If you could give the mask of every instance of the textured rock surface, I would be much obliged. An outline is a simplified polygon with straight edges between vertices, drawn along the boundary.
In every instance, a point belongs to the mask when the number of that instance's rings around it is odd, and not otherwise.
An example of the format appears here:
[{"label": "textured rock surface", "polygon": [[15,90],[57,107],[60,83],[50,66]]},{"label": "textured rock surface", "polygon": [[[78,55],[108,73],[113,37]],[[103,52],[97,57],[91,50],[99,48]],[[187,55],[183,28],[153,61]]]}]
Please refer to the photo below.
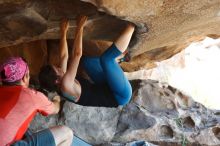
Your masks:
[{"label": "textured rock surface", "polygon": [[[166,60],[161,61],[156,63],[158,65],[154,69],[142,70],[126,74],[131,79],[149,79],[156,80],[167,83],[172,86],[178,89],[198,102],[201,103],[208,108],[213,109],[219,110],[220,108],[219,102],[220,102],[219,94],[220,86],[219,88],[220,76],[219,78],[220,70],[217,66],[219,66],[220,58],[220,39],[212,39],[208,37],[202,41],[193,43],[185,49],[179,53]],[[149,99],[145,99],[147,100],[152,101]]]},{"label": "textured rock surface", "polygon": [[[164,141],[171,142],[183,142],[183,139],[187,139],[188,143],[198,143],[208,145],[220,145],[218,139],[215,135],[213,131],[218,131],[216,127],[218,127],[219,120],[219,116],[217,116],[215,111],[209,110],[200,104],[195,102],[191,102],[191,104],[184,104],[191,100],[189,97],[183,97],[182,93],[168,85],[159,83],[153,81],[147,80],[149,81],[142,81],[138,90],[133,97],[133,105],[131,104],[124,108],[123,110],[128,111],[133,111],[134,109],[129,107],[137,105],[141,111],[144,113],[146,117],[152,117],[157,121],[151,126],[147,128],[137,129],[132,129],[131,126],[116,134],[113,141],[126,141],[131,140],[144,139],[150,141],[154,141],[160,142]],[[122,113],[120,119],[124,114],[126,113]],[[158,105],[156,109],[154,105]],[[208,134],[205,137],[204,133]],[[144,98],[149,100],[143,100]],[[119,119],[119,125],[121,121]],[[204,136],[204,139],[200,138]],[[150,120],[147,121],[150,122]]]},{"label": "textured rock surface", "polygon": [[[117,37],[128,21],[133,23],[137,26],[135,34],[131,42],[130,49],[132,60],[128,63],[122,63],[124,70],[129,71],[139,70],[141,68],[151,68],[156,66],[155,61],[160,61],[168,58],[179,52],[193,41],[200,40],[206,36],[217,37],[220,35],[220,11],[219,13],[220,4],[219,0],[148,0],[74,0],[64,0],[60,1],[48,0],[0,0],[0,61],[9,56],[19,55],[24,57],[30,62],[31,74],[36,77],[41,65],[47,62],[56,62],[57,40],[59,37],[59,23],[64,16],[70,20],[70,29],[68,33],[68,38],[73,39],[76,18],[80,13],[89,16],[89,21],[85,29],[85,35],[84,39],[86,40],[84,53],[96,55],[100,53]],[[31,125],[33,130],[37,130],[59,124],[66,124],[75,130],[75,134],[93,144],[110,144],[114,142],[124,144],[136,140],[144,140],[153,142],[160,145],[174,145],[187,142],[191,144],[196,143],[207,145],[220,145],[220,115],[218,111],[212,111],[197,103],[187,96],[172,87],[168,85],[149,80],[133,82],[134,90],[133,101],[125,107],[121,108],[108,108],[84,107],[69,103],[65,103],[64,107],[59,115],[47,117],[37,116]],[[92,39],[92,45],[87,41]]]},{"label": "textured rock surface", "polygon": [[20,56],[25,58],[26,59],[28,63],[30,68],[30,72],[33,77],[37,75],[39,71],[41,66],[46,63],[47,59],[47,42],[44,40],[38,40],[40,41],[35,41],[27,43],[23,43],[15,46],[10,46],[3,48],[0,49],[0,63],[2,63],[2,62],[10,57],[15,56]]},{"label": "textured rock surface", "polygon": [[59,23],[62,17],[67,17],[70,21],[70,32],[68,35],[69,39],[73,37],[73,32],[75,29],[75,20],[77,15],[82,14],[88,15],[90,20],[85,31],[85,39],[93,39],[113,41],[127,23],[126,21],[129,21],[137,25],[135,36],[132,41],[131,55],[133,58],[131,62],[122,64],[123,68],[127,71],[139,70],[141,68],[146,67],[150,68],[155,66],[154,61],[163,60],[175,54],[181,50],[191,42],[203,38],[206,36],[218,37],[220,30],[219,26],[220,22],[219,16],[220,0],[181,0],[160,0],[156,1],[152,0],[140,0],[136,1],[124,0],[97,0],[73,0],[54,1],[52,0],[18,0],[14,1],[10,0],[0,1],[0,14],[1,18],[0,23],[0,47],[8,46],[22,42],[26,42],[41,39],[59,39]]},{"label": "textured rock surface", "polygon": [[181,145],[181,143],[188,143],[187,145],[197,144],[210,145],[220,145],[219,133],[220,133],[220,115],[218,111],[210,110],[186,96],[176,89],[166,84],[159,83],[152,80],[137,80],[132,82],[133,88],[134,89],[133,100],[126,106],[122,108],[87,107],[76,105],[72,103],[66,102],[63,107],[62,111],[59,115],[46,118],[39,116],[32,122],[31,126],[34,131],[58,124],[64,124],[69,126],[74,130],[76,135],[95,145],[110,145],[123,144],[138,140],[142,140],[152,142],[159,145]]},{"label": "textured rock surface", "polygon": [[87,141],[94,143],[103,143],[107,141],[111,141],[112,138],[116,130],[116,127],[120,113],[120,109],[114,108],[100,108],[88,107],[86,108],[81,106],[77,106],[71,103],[68,103],[63,106],[65,107],[63,111],[64,113],[65,120],[65,124],[69,126],[74,129],[75,133]]},{"label": "textured rock surface", "polygon": [[[38,39],[57,39],[60,37],[59,32],[59,25],[62,18],[68,18],[70,21],[70,30],[68,36],[69,38],[73,38],[74,31],[76,26],[75,22],[76,18],[79,14],[83,14],[89,16],[89,21],[87,26],[85,30],[85,38],[100,39],[108,39],[113,40],[119,33],[124,27],[126,22],[121,20],[117,18],[103,13],[99,13],[96,7],[91,4],[82,2],[79,0],[70,1],[72,0],[57,1],[49,0],[46,1],[42,0],[33,0],[29,1],[3,1],[0,5],[1,9],[0,13],[1,17],[0,24],[2,26],[0,31],[1,33],[0,37],[1,39],[0,43],[0,47],[16,44],[21,42],[25,42]],[[111,27],[105,27],[109,25],[111,23]]]},{"label": "textured rock surface", "polygon": [[179,51],[187,45],[192,41],[198,40],[202,38],[207,35],[219,36],[219,22],[220,24],[219,14],[220,0],[214,0],[213,1],[207,0],[181,0],[183,1],[175,0],[161,0],[157,1],[151,0],[141,0],[137,1],[121,0],[120,1],[114,0],[109,0],[107,1],[103,0],[97,1],[91,0],[83,0],[94,4],[101,10],[115,16],[119,17],[119,18],[133,22],[140,27],[146,26],[149,28],[149,32],[145,34],[138,35],[140,41],[136,47],[132,49],[133,56],[140,55],[132,60],[134,64],[127,64],[127,70],[130,70],[130,68],[137,69],[146,65],[149,60],[158,60],[167,58]]}]

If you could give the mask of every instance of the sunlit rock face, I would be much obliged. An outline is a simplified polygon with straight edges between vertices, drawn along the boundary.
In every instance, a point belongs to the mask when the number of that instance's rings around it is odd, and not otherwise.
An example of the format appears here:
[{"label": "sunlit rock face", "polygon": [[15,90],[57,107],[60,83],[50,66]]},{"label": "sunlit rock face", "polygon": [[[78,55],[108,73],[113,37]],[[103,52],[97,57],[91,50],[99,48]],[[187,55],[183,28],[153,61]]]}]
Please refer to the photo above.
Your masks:
[{"label": "sunlit rock face", "polygon": [[220,0],[214,0],[213,1],[207,0],[180,0],[157,0],[159,1],[151,0],[141,0],[135,1],[123,0],[117,1],[119,0],[102,0],[98,1],[92,0],[84,0],[92,3],[98,7],[100,11],[101,10],[108,13],[123,19],[130,21],[138,25],[140,29],[142,26],[148,27],[148,33],[137,32],[139,40],[139,43],[133,48],[131,50],[133,58],[131,63],[122,65],[128,71],[134,70],[138,70],[144,67],[152,67],[154,66],[153,62],[156,60],[162,60],[167,58],[178,52],[185,47],[190,44],[190,42],[203,38],[207,35],[215,36],[219,36],[219,27],[220,21],[219,16]]},{"label": "sunlit rock face", "polygon": [[157,80],[161,82],[165,82],[177,88],[186,94],[190,96],[196,101],[201,103],[209,108],[216,109],[220,110],[220,92],[219,94],[220,88],[219,84],[220,80],[220,75],[219,77],[220,71],[219,67],[220,57],[220,40],[216,39],[206,38],[204,41],[198,42],[193,43],[184,50],[170,58],[166,60],[156,63],[157,67],[152,69],[146,70],[142,70],[131,73],[127,73],[130,79],[140,78],[145,79],[150,79]]}]

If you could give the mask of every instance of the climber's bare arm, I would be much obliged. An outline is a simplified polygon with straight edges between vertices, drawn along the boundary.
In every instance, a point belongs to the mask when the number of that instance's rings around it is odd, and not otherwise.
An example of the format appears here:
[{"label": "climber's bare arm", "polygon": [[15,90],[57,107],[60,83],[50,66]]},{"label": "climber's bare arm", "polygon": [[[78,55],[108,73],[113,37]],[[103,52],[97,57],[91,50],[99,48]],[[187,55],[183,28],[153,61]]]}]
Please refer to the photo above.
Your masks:
[{"label": "climber's bare arm", "polygon": [[59,47],[60,59],[60,67],[64,73],[65,73],[67,69],[68,55],[68,50],[67,39],[66,37],[69,26],[69,23],[67,19],[63,19],[60,26],[60,35],[61,35]]},{"label": "climber's bare arm", "polygon": [[126,28],[124,30],[120,35],[114,42],[117,47],[122,53],[126,50],[131,39],[132,35],[134,31],[134,25],[130,24],[128,24]]},{"label": "climber's bare arm", "polygon": [[70,55],[69,66],[65,74],[64,75],[62,82],[62,91],[63,91],[71,95],[76,97],[77,98],[76,100],[77,102],[79,98],[81,93],[81,87],[77,80],[75,79],[81,56],[82,56],[82,42],[83,32],[84,26],[87,20],[87,17],[85,16],[83,16],[78,20],[77,25],[73,47],[72,51]]}]

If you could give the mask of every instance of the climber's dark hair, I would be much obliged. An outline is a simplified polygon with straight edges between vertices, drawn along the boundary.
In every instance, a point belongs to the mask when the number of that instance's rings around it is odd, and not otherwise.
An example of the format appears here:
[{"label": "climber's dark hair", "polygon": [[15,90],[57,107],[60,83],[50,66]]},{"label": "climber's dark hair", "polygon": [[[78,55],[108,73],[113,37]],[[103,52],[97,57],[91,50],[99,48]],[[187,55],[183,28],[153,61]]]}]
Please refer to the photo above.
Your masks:
[{"label": "climber's dark hair", "polygon": [[38,76],[38,77],[40,84],[41,88],[45,89],[51,92],[53,91],[57,91],[58,87],[57,89],[56,81],[59,77],[57,75],[55,71],[51,65],[47,65],[42,67]]}]

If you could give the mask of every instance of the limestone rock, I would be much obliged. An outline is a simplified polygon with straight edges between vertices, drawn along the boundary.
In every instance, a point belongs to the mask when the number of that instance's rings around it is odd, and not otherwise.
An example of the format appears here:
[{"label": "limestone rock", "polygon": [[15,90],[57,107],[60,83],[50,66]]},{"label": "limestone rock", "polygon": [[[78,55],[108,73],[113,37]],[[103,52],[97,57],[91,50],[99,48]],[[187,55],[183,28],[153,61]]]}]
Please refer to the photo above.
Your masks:
[{"label": "limestone rock", "polygon": [[[127,73],[128,79],[150,79],[155,80],[166,83],[180,90],[183,94],[174,90],[173,91],[177,98],[176,100],[182,103],[181,105],[183,108],[189,106],[194,103],[191,99],[200,103],[201,103],[208,108],[213,109],[219,110],[220,108],[219,101],[220,103],[219,92],[220,88],[218,85],[220,81],[220,76],[219,78],[220,71],[217,66],[220,61],[220,39],[213,39],[208,37],[203,40],[199,42],[195,42],[193,43],[185,49],[170,58],[156,63],[156,67],[148,70],[145,69],[131,73]],[[150,102],[152,100],[146,99]],[[149,92],[152,94],[155,92]],[[165,95],[167,94],[160,92]],[[169,91],[166,92],[169,93]]]},{"label": "limestone rock", "polygon": [[[133,102],[132,102],[124,108],[122,113],[119,119],[117,130],[119,130],[115,135],[113,141],[122,142],[132,140],[140,140],[152,141],[157,143],[166,142],[180,143],[184,142],[188,142],[189,145],[195,143],[207,145],[219,145],[220,141],[218,141],[219,130],[218,126],[219,121],[219,117],[216,113],[216,111],[209,110],[200,104],[195,102],[191,105],[186,108],[179,105],[182,103],[177,103],[176,98],[179,98],[172,91],[179,92],[179,91],[164,84],[153,81],[147,80],[149,81],[135,81],[135,86],[138,87],[137,91],[133,97]],[[128,113],[132,113],[138,109],[139,107],[139,112],[135,115],[137,122],[140,126],[144,124],[151,123],[149,126],[142,126],[142,129],[137,128],[133,128],[132,123],[134,123],[129,120],[133,119],[132,114],[125,116]],[[151,117],[151,121],[149,118],[145,123],[142,117],[138,117],[142,112],[145,116],[145,118]],[[168,103],[173,103],[173,108],[167,108],[167,104],[166,99],[171,101]],[[123,130],[120,125],[126,123],[131,123],[126,125]],[[127,120],[119,120],[122,119],[126,119],[122,117],[127,117]],[[149,99],[143,101],[143,97],[144,98]],[[170,113],[170,109],[175,110]],[[157,108],[153,107],[158,104]],[[163,93],[167,93],[165,97]],[[204,140],[200,140],[203,136]],[[142,102],[137,102],[141,100],[142,98]],[[151,89],[155,87],[155,90]],[[205,133],[208,134],[205,137]]]},{"label": "limestone rock", "polygon": [[48,118],[45,118],[41,116],[36,118],[31,125],[31,127],[34,131],[50,126],[58,124],[64,124],[72,128],[76,135],[94,145],[100,145],[119,146],[128,144],[133,141],[145,141],[160,145],[180,145],[184,143],[188,145],[194,145],[198,144],[205,145],[220,145],[219,135],[220,131],[219,125],[220,121],[219,111],[211,110],[196,102],[194,102],[188,106],[182,106],[183,103],[176,100],[180,94],[174,94],[180,91],[166,84],[150,80],[136,80],[132,82],[134,94],[131,102],[124,107],[116,108],[94,107],[85,107],[67,102],[66,101],[60,114],[56,116],[52,116]]},{"label": "limestone rock", "polygon": [[86,107],[74,104],[75,103],[65,102],[64,106],[63,104],[63,109],[59,115],[52,116],[48,117],[44,117],[40,115],[38,115],[32,123],[30,128],[34,131],[35,131],[49,127],[62,124],[62,125],[66,125],[74,130],[74,134],[88,142],[94,144],[99,144],[103,143],[110,142],[114,135],[118,121],[119,116],[121,111],[120,108],[115,108],[93,107]]},{"label": "limestone rock", "polygon": [[30,73],[32,77],[32,79],[36,79],[40,70],[41,66],[47,62],[47,42],[44,40],[37,40],[39,41],[35,41],[27,43],[23,43],[16,46],[10,46],[3,48],[0,49],[0,63],[1,63],[10,57],[19,56],[25,58],[28,64],[30,69]]},{"label": "limestone rock", "polygon": [[30,126],[30,128],[33,132],[45,129],[49,127],[52,127],[56,125],[63,124],[61,121],[59,124],[59,115],[54,115],[46,117],[43,116],[39,114],[37,114],[32,122]]},{"label": "limestone rock", "polygon": [[120,113],[120,109],[118,108],[113,108],[93,107],[85,107],[77,105],[71,103],[67,103],[63,106],[65,107],[63,111],[64,115],[65,124],[74,129],[76,135],[82,138],[90,143],[93,143],[98,144],[103,143],[107,141],[111,141],[116,130],[116,127]]},{"label": "limestone rock", "polygon": [[70,33],[68,34],[68,38],[73,38],[74,31],[76,27],[76,19],[77,15],[82,14],[89,16],[89,22],[85,29],[85,39],[105,40],[114,41],[126,24],[130,22],[136,25],[136,31],[131,43],[130,50],[132,58],[131,62],[122,64],[125,71],[135,71],[141,68],[150,68],[155,67],[155,61],[163,60],[168,58],[179,52],[193,41],[200,40],[206,36],[215,37],[219,37],[220,28],[219,27],[220,21],[219,16],[220,0],[192,0],[184,0],[180,1],[176,0],[160,0],[156,1],[152,0],[140,0],[136,1],[122,0],[98,0],[100,1],[92,0],[73,0],[75,1],[67,0],[60,1],[44,0],[33,0],[29,1],[25,0],[18,0],[14,1],[10,0],[4,0],[0,2],[0,14],[1,18],[0,23],[0,48],[23,42],[26,42],[41,39],[59,39],[59,25],[60,21],[64,16],[70,20]]},{"label": "limestone rock", "polygon": [[[1,0],[0,3],[0,62],[10,56],[22,56],[26,58],[30,64],[31,75],[36,77],[41,66],[46,63],[57,63],[58,40],[60,36],[59,31],[59,23],[64,16],[70,20],[70,28],[67,36],[70,42],[70,50],[76,26],[76,18],[80,13],[89,16],[88,23],[85,28],[84,40],[85,54],[94,55],[100,55],[120,33],[127,23],[132,23],[136,26],[136,30],[130,44],[129,49],[132,58],[130,62],[121,64],[124,70],[129,72],[138,70],[144,68],[153,68],[157,66],[156,62],[167,59],[179,52],[193,41],[200,40],[206,36],[214,37],[216,38],[220,36],[220,21],[219,16],[220,0],[157,0],[140,0],[136,1],[126,0],[81,0],[64,0],[60,1],[48,0]],[[59,124],[64,124],[70,127],[74,130],[76,135],[95,145],[105,144],[109,145],[116,143],[123,145],[129,144],[132,141],[140,140],[149,141],[156,144],[165,145],[185,144],[220,145],[220,117],[219,111],[211,110],[196,102],[190,97],[170,85],[150,80],[139,80],[132,82],[134,93],[132,101],[126,106],[122,108],[86,107],[80,106],[72,103],[66,102],[58,115],[50,116],[46,118],[38,115],[32,123],[30,128],[34,131]]]},{"label": "limestone rock", "polygon": [[[146,26],[150,29],[146,34],[142,35],[138,35],[139,42],[131,51],[133,56],[137,56],[132,59],[132,63],[124,64],[123,67],[128,71],[135,70],[139,70],[142,66],[148,67],[152,67],[152,63],[156,60],[163,60],[171,56],[187,46],[190,42],[202,39],[203,38],[208,35],[215,36],[219,36],[219,10],[220,2],[217,0],[212,1],[206,0],[201,1],[199,0],[189,1],[191,0],[182,0],[184,1],[172,0],[173,1],[165,0],[156,1],[152,0],[141,0],[137,1],[119,0],[121,1],[114,0],[110,0],[106,1],[102,0],[98,1],[90,0],[84,0],[82,1],[90,2],[98,7],[98,9],[103,11],[107,13],[118,17],[122,19],[130,21],[134,23],[138,26]],[[155,60],[152,62],[150,61]]]}]

